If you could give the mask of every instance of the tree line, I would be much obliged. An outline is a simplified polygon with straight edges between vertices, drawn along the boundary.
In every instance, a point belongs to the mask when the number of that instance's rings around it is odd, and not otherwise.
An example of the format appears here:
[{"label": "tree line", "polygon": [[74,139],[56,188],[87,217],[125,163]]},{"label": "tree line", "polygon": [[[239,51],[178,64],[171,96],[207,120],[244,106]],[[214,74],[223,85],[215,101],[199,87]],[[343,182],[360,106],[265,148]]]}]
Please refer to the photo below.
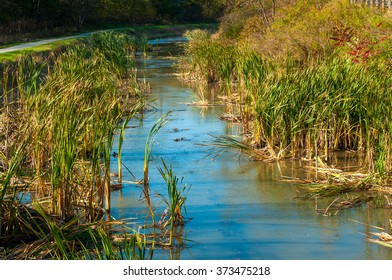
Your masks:
[{"label": "tree line", "polygon": [[51,29],[63,26],[74,27],[80,29],[86,26],[117,25],[126,24],[169,23],[202,22],[209,21],[218,19],[224,9],[225,0],[174,0],[170,1],[162,0],[0,0],[0,25],[3,33],[21,33],[34,31],[34,29]]}]

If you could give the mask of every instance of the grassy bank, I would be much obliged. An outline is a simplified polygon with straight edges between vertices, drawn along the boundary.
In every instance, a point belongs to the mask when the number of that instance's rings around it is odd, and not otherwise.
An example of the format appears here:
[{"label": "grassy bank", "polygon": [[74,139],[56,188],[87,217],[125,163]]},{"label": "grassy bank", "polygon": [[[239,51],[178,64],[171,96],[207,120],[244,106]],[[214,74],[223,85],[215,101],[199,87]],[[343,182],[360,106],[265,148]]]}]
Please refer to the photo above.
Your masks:
[{"label": "grassy bank", "polygon": [[[392,74],[391,46],[392,40],[392,19],[389,12],[350,4],[346,1],[335,0],[331,1],[299,1],[277,9],[273,20],[268,25],[244,25],[236,38],[228,36],[224,24],[218,33],[212,36],[204,31],[197,31],[187,34],[190,41],[181,65],[184,78],[209,83],[215,82],[227,84],[227,96],[236,109],[231,113],[243,124],[244,143],[253,150],[253,157],[265,160],[276,160],[288,158],[304,159],[327,162],[329,154],[337,150],[355,151],[361,160],[361,174],[368,174],[366,185],[386,185],[390,179],[391,159],[392,121],[390,117],[392,105]],[[239,146],[232,140],[232,146]]]},{"label": "grassy bank", "polygon": [[14,51],[3,53],[0,54],[0,62],[5,63],[15,61],[20,57],[28,55],[31,55],[43,53],[47,53],[54,50],[76,43],[78,39],[76,38],[72,38],[74,39],[69,39],[61,40],[54,42],[21,50]]}]

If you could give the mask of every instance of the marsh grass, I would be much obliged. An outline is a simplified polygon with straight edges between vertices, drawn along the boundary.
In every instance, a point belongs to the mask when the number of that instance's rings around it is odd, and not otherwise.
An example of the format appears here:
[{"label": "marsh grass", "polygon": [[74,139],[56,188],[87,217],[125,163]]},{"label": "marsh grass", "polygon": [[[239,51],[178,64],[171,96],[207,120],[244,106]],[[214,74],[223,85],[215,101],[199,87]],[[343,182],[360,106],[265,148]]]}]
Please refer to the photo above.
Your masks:
[{"label": "marsh grass", "polygon": [[[302,157],[311,158],[317,156],[328,156],[329,151],[338,149],[349,150],[356,150],[363,155],[370,171],[382,174],[388,171],[389,164],[383,161],[390,157],[389,145],[384,145],[384,141],[389,141],[391,131],[388,127],[391,120],[385,118],[383,112],[388,112],[391,103],[389,85],[391,77],[376,74],[389,69],[382,65],[365,66],[356,64],[348,60],[334,59],[332,61],[320,62],[316,65],[301,69],[286,67],[285,72],[272,77],[268,76],[258,88],[257,97],[254,115],[253,134],[258,136],[256,145],[260,147],[267,146],[278,151],[286,150],[285,153],[294,157]],[[384,131],[380,135],[374,131]]]},{"label": "marsh grass", "polygon": [[[104,255],[91,254],[92,258],[118,258],[119,248],[126,257],[136,253],[130,246],[142,248],[141,236],[136,239],[130,238],[125,244],[118,246],[109,242],[110,234],[104,232],[108,227],[99,232],[95,231],[93,225],[105,217],[110,221],[110,164],[115,134],[119,131],[123,136],[126,125],[135,114],[145,108],[146,104],[143,92],[147,87],[137,79],[133,66],[134,40],[123,34],[106,32],[96,34],[58,53],[54,53],[46,59],[31,57],[22,58],[15,64],[3,68],[1,117],[5,120],[0,126],[0,139],[2,143],[0,151],[1,213],[1,234],[9,244],[28,241],[31,250],[30,258],[38,254],[44,257],[65,259],[84,258],[82,244],[79,239],[86,235],[89,241],[96,239],[95,247],[100,243],[99,252],[104,248]],[[36,206],[32,209],[25,207],[16,194],[22,191],[28,192]],[[23,186],[16,184],[22,170],[28,178]],[[119,142],[120,163],[123,137]],[[43,252],[43,245],[52,247]],[[138,252],[138,256],[145,257]]]},{"label": "marsh grass", "polygon": [[185,47],[185,51],[184,59],[180,61],[180,64],[183,69],[185,64],[187,69],[187,74],[183,73],[182,76],[188,79],[210,82],[215,82],[222,81],[229,85],[231,80],[234,78],[234,73],[236,57],[236,48],[228,44],[222,44],[216,41],[212,40],[208,31],[199,29],[183,34],[189,40],[189,44]]},{"label": "marsh grass", "polygon": [[227,94],[231,101],[238,105],[234,113],[243,126],[243,133],[246,137],[246,141],[238,141],[230,138],[220,137],[215,138],[212,145],[222,147],[236,147],[250,155],[253,148],[254,159],[273,160],[291,158],[311,160],[328,157],[330,153],[337,150],[356,151],[368,173],[385,180],[390,172],[391,160],[391,139],[392,135],[390,113],[392,106],[391,91],[392,75],[381,75],[391,71],[390,65],[376,59],[360,63],[338,53],[325,58],[310,59],[305,63],[289,57],[280,61],[265,59],[259,54],[243,45],[229,46],[225,41],[213,39],[204,31],[199,30],[188,34],[189,45],[185,47],[185,56],[183,61],[184,75],[189,71],[191,80],[202,80],[206,82],[220,82],[231,85]]},{"label": "marsh grass", "polygon": [[6,164],[5,171],[1,179],[0,202],[0,237],[12,235],[15,229],[15,224],[17,221],[18,210],[15,206],[14,203],[16,200],[18,189],[12,185],[12,178],[17,175],[18,170],[22,161],[24,160],[25,154],[24,150],[26,146],[27,141],[23,141],[19,146],[15,147],[14,152],[9,160],[1,151],[0,154],[0,159]]},{"label": "marsh grass", "polygon": [[[48,214],[38,203],[33,203],[34,209],[30,209],[22,212],[18,219],[20,224],[26,227],[25,231],[33,241],[12,247],[7,257],[11,259],[49,259],[72,260],[89,259],[95,260],[100,259],[113,260],[128,259],[126,260],[139,259],[146,259],[146,247],[145,238],[140,234],[134,231],[128,226],[126,221],[97,221],[93,223],[81,223],[76,217],[69,221],[65,222]],[[123,232],[131,232],[124,235],[120,242],[112,232]]]}]

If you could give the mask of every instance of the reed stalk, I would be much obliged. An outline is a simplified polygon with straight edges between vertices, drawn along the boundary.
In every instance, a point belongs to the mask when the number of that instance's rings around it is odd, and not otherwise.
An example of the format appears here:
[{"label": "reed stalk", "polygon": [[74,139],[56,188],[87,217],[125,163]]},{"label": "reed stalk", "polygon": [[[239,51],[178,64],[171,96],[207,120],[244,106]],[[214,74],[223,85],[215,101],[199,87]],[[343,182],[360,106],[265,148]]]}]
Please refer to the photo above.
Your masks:
[{"label": "reed stalk", "polygon": [[154,144],[155,138],[160,129],[168,122],[168,118],[172,112],[168,112],[161,116],[154,124],[151,128],[147,137],[145,145],[144,158],[144,174],[143,187],[144,185],[143,193],[148,205],[153,223],[155,226],[155,216],[151,201],[150,195],[149,184],[149,164],[151,160],[152,150]]},{"label": "reed stalk", "polygon": [[[4,234],[9,234],[9,232],[3,232],[3,228],[10,230],[10,228],[5,226],[5,221],[9,224],[11,224],[15,221],[9,221],[12,219],[12,215],[10,212],[6,218],[4,210],[5,208],[5,203],[7,203],[10,209],[14,205],[16,197],[16,192],[17,194],[15,187],[12,191],[13,186],[11,184],[11,180],[16,174],[16,173],[20,167],[21,162],[24,160],[25,154],[24,150],[28,141],[23,141],[16,149],[14,154],[10,160],[7,160],[4,154],[0,153],[0,160],[1,160],[7,163],[7,169],[1,181],[0,198],[0,237],[4,236]],[[12,196],[8,197],[6,202],[5,198],[7,193],[11,192]],[[7,222],[7,218],[9,219]]]},{"label": "reed stalk", "polygon": [[141,50],[143,54],[143,57],[146,58],[147,58],[147,53],[149,45],[148,42],[148,38],[146,34],[143,34],[140,38],[138,44],[138,46]]}]

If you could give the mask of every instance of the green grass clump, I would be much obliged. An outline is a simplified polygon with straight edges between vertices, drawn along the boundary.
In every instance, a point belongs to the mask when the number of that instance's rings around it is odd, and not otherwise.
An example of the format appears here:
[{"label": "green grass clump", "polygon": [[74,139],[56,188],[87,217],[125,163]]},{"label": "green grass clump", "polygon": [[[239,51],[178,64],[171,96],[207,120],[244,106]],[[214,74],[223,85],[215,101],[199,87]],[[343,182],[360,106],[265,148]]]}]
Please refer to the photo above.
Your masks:
[{"label": "green grass clump", "polygon": [[226,81],[228,84],[233,78],[236,56],[236,48],[233,46],[227,45],[211,39],[208,31],[198,29],[187,33],[185,35],[190,42],[187,46],[185,50],[186,53],[190,59],[182,62],[188,64],[189,73],[192,73],[191,79],[200,79],[209,82]]},{"label": "green grass clump", "polygon": [[176,227],[182,226],[185,224],[185,220],[183,216],[183,211],[186,211],[185,204],[187,198],[185,193],[189,190],[186,185],[179,187],[179,183],[182,183],[183,178],[180,180],[174,173],[171,166],[168,167],[163,159],[162,162],[163,168],[159,167],[158,169],[162,177],[165,181],[167,185],[167,193],[168,199],[162,198],[166,205],[169,213],[167,222],[170,226],[170,231],[169,242],[171,246],[173,243],[173,234]]},{"label": "green grass clump", "polygon": [[[296,150],[306,150],[308,157],[315,153],[314,146],[321,150],[320,154],[333,150],[339,149],[360,151],[367,155],[368,163],[372,163],[377,149],[384,147],[390,149],[383,142],[388,141],[392,131],[389,130],[390,119],[383,114],[389,112],[391,107],[390,89],[391,77],[378,74],[389,70],[388,66],[376,64],[367,66],[355,63],[348,59],[332,59],[334,60],[321,62],[309,67],[296,69],[289,66],[284,69],[280,75],[269,75],[258,88],[257,92],[251,92],[257,96],[255,105],[256,125],[259,129],[256,133],[260,136],[258,146],[267,145],[287,150],[295,154]],[[376,156],[382,156],[378,152]]]}]

